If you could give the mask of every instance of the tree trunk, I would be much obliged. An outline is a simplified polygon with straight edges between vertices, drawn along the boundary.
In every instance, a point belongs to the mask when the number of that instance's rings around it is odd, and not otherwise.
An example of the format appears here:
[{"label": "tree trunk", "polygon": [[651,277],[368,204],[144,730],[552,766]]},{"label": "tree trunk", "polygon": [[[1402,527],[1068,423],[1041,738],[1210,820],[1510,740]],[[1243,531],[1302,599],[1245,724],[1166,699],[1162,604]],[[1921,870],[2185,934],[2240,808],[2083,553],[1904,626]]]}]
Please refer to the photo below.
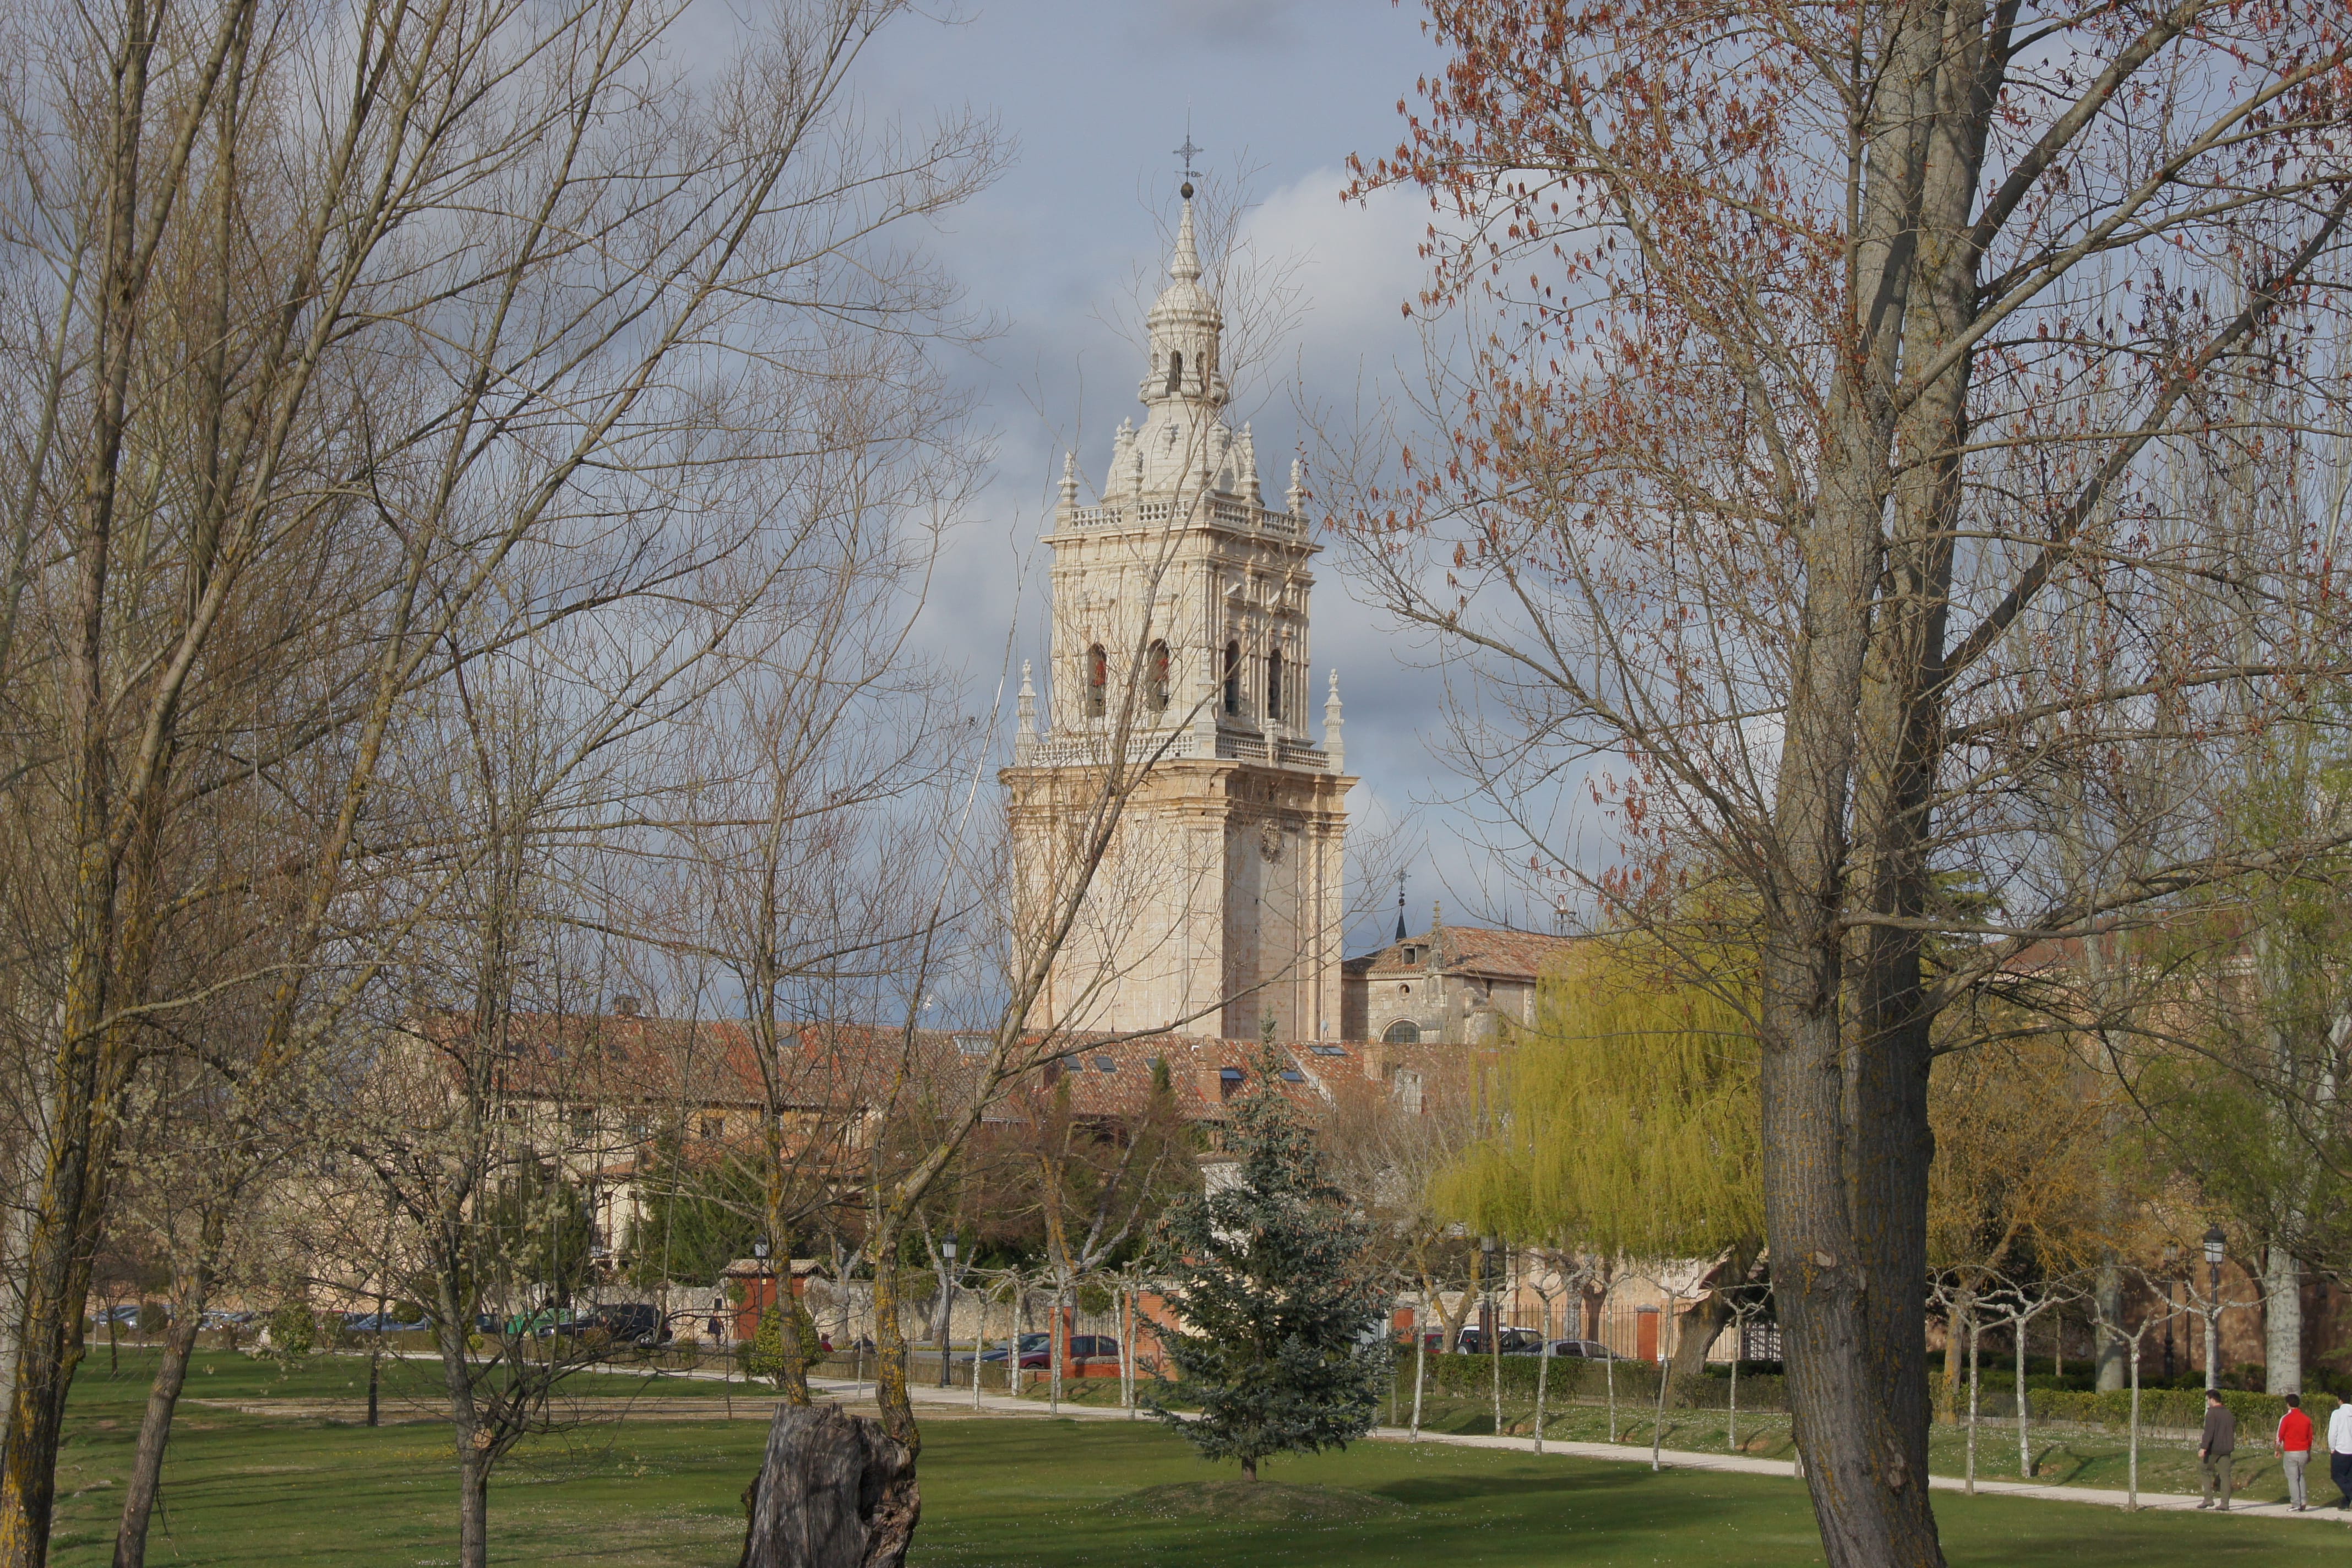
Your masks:
[{"label": "tree trunk", "polygon": [[[1898,417],[1886,401],[1899,363],[1924,364],[1965,331],[1976,308],[1978,258],[1969,236],[1993,75],[1985,57],[1982,7],[1962,1],[1939,18],[1934,8],[1905,6],[1864,156],[1866,177],[1853,262],[1853,342],[1829,398],[1817,517],[1807,534],[1804,632],[1794,670],[1773,820],[1787,882],[1773,891],[1763,955],[1763,1141],[1768,1231],[1789,1359],[1790,1402],[1806,1435],[1807,1479],[1830,1568],[1942,1568],[1928,1493],[1924,1312],[1926,1205],[1932,1143],[1926,1100],[1932,1054],[1918,929],[1931,892],[1926,856],[1943,735],[1942,689],[1968,378],[1960,369],[1919,387]],[[1893,923],[1845,925],[1855,912],[1884,914]]]},{"label": "tree trunk", "polygon": [[1944,1384],[1938,1419],[1946,1424],[1957,1425],[1958,1418],[1958,1390],[1963,1378],[1963,1340],[1973,1319],[1975,1296],[1972,1289],[1963,1287],[1956,1291],[1947,1312],[1947,1344],[1944,1361]]},{"label": "tree trunk", "polygon": [[2275,1244],[2266,1248],[2264,1263],[2265,1390],[2273,1395],[2302,1392],[2302,1315],[2300,1299],[2300,1263],[2290,1251]]},{"label": "tree trunk", "polygon": [[750,1518],[740,1568],[900,1568],[920,1514],[914,1454],[871,1420],[850,1415],[836,1406],[778,1405],[761,1467],[747,1497]]},{"label": "tree trunk", "polygon": [[488,1492],[492,1463],[480,1439],[488,1435],[482,1430],[458,1429],[460,1495],[459,1503],[459,1549],[458,1568],[487,1568]]},{"label": "tree trunk", "polygon": [[[65,1400],[84,1345],[80,1305],[87,1298],[90,1273],[89,1248],[77,1244],[61,1212],[79,1219],[88,1209],[87,1159],[76,1152],[56,1157],[44,1187],[22,1279],[24,1304],[11,1404],[6,1414],[5,1450],[0,1450],[0,1568],[43,1568],[55,1501],[55,1468]],[[60,1187],[71,1190],[63,1202],[53,1196]]]},{"label": "tree trunk", "polygon": [[[883,1430],[906,1449],[909,1487],[914,1460],[920,1451],[920,1436],[913,1415],[908,1382],[908,1351],[899,1319],[899,1268],[896,1252],[896,1237],[875,1254],[873,1310],[876,1353],[876,1401]],[[910,1515],[907,1526],[910,1533],[914,1523]]]},{"label": "tree trunk", "polygon": [[214,1215],[207,1215],[200,1245],[205,1250],[191,1282],[180,1293],[181,1299],[166,1331],[161,1363],[144,1412],[121,1516],[113,1568],[142,1568],[147,1539],[169,1436],[208,1297],[213,1269],[211,1259],[226,1228]]},{"label": "tree trunk", "polygon": [[2130,1350],[2116,1325],[2123,1321],[2124,1287],[2122,1272],[2116,1253],[2110,1248],[2103,1253],[2095,1286],[2096,1316],[2095,1386],[2100,1393],[2123,1390],[2127,1380]]},{"label": "tree trunk", "polygon": [[1757,1261],[1762,1250],[1760,1238],[1744,1238],[1730,1248],[1714,1273],[1714,1285],[1685,1318],[1668,1373],[1675,1393],[1669,1397],[1677,1407],[1689,1405],[1687,1380],[1702,1375],[1710,1349],[1734,1317],[1729,1290],[1754,1281]]}]

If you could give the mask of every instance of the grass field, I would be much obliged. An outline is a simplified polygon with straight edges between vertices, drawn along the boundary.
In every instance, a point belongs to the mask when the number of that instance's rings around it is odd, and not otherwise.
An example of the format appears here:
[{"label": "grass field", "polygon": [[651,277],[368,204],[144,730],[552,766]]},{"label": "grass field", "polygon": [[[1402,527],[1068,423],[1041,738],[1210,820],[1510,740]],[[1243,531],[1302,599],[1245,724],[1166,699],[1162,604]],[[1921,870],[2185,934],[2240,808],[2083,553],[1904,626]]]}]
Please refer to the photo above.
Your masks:
[{"label": "grass field", "polygon": [[[1232,1475],[1197,1461],[1179,1439],[1150,1425],[992,1417],[928,1422],[917,1568],[1193,1568],[1412,1563],[1738,1568],[1819,1562],[1801,1487],[1782,1479],[1649,1472],[1640,1466],[1383,1443],[1268,1467],[1268,1479],[1337,1492],[1342,1503],[1311,1521],[1171,1510],[1153,1489]],[[454,1530],[452,1472],[442,1428],[420,1423],[367,1428],[205,1405],[190,1405],[175,1436],[152,1563],[269,1568],[449,1563]],[[763,1423],[633,1419],[588,1425],[529,1445],[504,1469],[492,1492],[494,1563],[726,1568],[740,1543],[740,1494],[757,1461]],[[2074,1567],[2254,1563],[2287,1552],[2336,1553],[2352,1547],[2334,1524],[2176,1514],[2128,1516],[2103,1509],[1938,1493],[1937,1510],[1955,1564]],[[112,1376],[101,1352],[78,1381],[53,1561],[66,1568],[104,1563],[150,1357],[127,1353]],[[323,1356],[289,1372],[236,1355],[205,1356],[189,1383],[192,1400],[241,1403],[350,1398],[364,1390],[364,1360]],[[387,1408],[398,1410],[429,1368],[395,1368]]]}]

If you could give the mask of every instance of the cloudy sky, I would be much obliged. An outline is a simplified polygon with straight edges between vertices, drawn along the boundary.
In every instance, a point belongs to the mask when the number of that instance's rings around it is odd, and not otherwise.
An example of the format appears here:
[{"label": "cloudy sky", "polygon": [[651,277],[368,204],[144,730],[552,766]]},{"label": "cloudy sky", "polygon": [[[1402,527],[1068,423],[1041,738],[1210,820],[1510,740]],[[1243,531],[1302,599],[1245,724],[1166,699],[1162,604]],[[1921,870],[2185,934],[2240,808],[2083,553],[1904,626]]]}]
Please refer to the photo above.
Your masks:
[{"label": "cloudy sky", "polygon": [[[1339,200],[1346,155],[1393,147],[1401,127],[1396,103],[1439,58],[1421,32],[1417,9],[1368,0],[977,0],[955,24],[906,23],[867,63],[872,103],[918,118],[937,106],[967,103],[995,117],[1013,143],[1013,163],[997,184],[944,225],[935,242],[978,306],[1001,316],[1004,331],[961,370],[982,398],[997,454],[989,485],[961,528],[925,629],[930,646],[962,668],[983,702],[995,690],[1013,616],[1020,616],[1013,658],[1044,658],[1041,533],[1065,446],[1076,441],[1083,471],[1100,476],[1113,427],[1137,406],[1137,318],[1159,280],[1188,114],[1202,168],[1227,177],[1246,167],[1256,205],[1244,227],[1254,253],[1296,258],[1303,313],[1252,397],[1238,399],[1234,418],[1252,420],[1269,496],[1280,494],[1289,454],[1302,445],[1300,399],[1350,401],[1418,355],[1399,308],[1422,277],[1414,248],[1426,209],[1402,198],[1362,209]],[[1441,683],[1395,630],[1352,597],[1330,554],[1319,559],[1312,629],[1317,667],[1339,670],[1355,822],[1398,835],[1412,847],[1412,920],[1417,930],[1438,897],[1453,920],[1528,919],[1523,898],[1496,879],[1433,742]],[[1370,945],[1394,920],[1393,889],[1352,931],[1349,952]],[[1008,689],[999,727],[1011,728]]]}]

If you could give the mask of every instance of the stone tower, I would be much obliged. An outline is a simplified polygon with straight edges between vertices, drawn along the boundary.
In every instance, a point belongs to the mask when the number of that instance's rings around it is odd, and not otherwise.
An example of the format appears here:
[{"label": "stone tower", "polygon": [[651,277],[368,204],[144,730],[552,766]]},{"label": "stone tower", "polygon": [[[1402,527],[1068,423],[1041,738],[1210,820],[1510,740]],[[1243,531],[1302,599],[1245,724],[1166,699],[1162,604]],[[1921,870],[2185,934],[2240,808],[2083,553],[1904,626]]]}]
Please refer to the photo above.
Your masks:
[{"label": "stone tower", "polygon": [[1143,422],[1121,422],[1097,505],[1080,505],[1076,457],[1066,457],[1051,532],[1050,725],[1039,731],[1032,674],[1024,665],[1013,765],[1003,771],[1016,856],[1033,887],[1095,797],[1100,765],[1123,733],[1129,759],[1156,758],[1126,809],[1118,843],[1097,874],[1081,922],[1058,959],[1039,1020],[1069,1027],[1256,1039],[1269,1015],[1283,1039],[1339,1037],[1346,776],[1336,670],[1329,677],[1322,747],[1310,736],[1309,563],[1318,551],[1301,514],[1298,465],[1282,510],[1264,505],[1249,428],[1234,433],[1223,417],[1229,391],[1219,356],[1223,313],[1202,277],[1188,184],[1167,285],[1150,312]]}]

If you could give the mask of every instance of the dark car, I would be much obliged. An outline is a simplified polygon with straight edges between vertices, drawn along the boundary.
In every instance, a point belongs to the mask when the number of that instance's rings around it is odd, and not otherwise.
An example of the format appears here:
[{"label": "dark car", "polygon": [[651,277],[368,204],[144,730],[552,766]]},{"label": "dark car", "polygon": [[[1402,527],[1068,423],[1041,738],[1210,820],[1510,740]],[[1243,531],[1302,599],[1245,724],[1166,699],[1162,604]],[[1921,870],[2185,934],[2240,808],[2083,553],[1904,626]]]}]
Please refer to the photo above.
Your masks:
[{"label": "dark car", "polygon": [[401,1331],[419,1331],[430,1328],[430,1320],[421,1317],[413,1321],[401,1320],[390,1313],[367,1313],[363,1314],[347,1314],[343,1321],[344,1330],[354,1334]]},{"label": "dark car", "polygon": [[666,1342],[672,1337],[671,1327],[658,1308],[646,1303],[613,1303],[596,1309],[580,1325],[581,1331],[602,1330],[616,1342],[649,1346]]},{"label": "dark car", "polygon": [[1612,1351],[1600,1342],[1582,1340],[1562,1339],[1550,1342],[1550,1353],[1556,1358],[1567,1358],[1610,1361],[1632,1359]]},{"label": "dark car", "polygon": [[[1507,1327],[1500,1331],[1500,1352],[1504,1354],[1539,1353],[1543,1342],[1541,1336],[1532,1330]],[[1488,1354],[1488,1349],[1479,1328],[1464,1328],[1459,1338],[1459,1352],[1465,1354]]]},{"label": "dark car", "polygon": [[[1044,1365],[1049,1336],[1043,1332],[1019,1334],[1017,1343],[1020,1353],[1020,1364],[1024,1367]],[[1008,1350],[1002,1345],[982,1352],[980,1358],[983,1363],[1002,1363],[1007,1359]]]},{"label": "dark car", "polygon": [[[1066,1353],[1068,1362],[1092,1358],[1115,1359],[1121,1353],[1116,1336],[1079,1334],[1069,1337]],[[1019,1366],[1024,1370],[1044,1370],[1051,1368],[1051,1336],[1044,1331],[1019,1335]],[[1006,1350],[1002,1346],[982,1352],[981,1361],[990,1363],[1003,1363],[1006,1358]],[[961,1364],[969,1364],[969,1355],[956,1358]]]}]

